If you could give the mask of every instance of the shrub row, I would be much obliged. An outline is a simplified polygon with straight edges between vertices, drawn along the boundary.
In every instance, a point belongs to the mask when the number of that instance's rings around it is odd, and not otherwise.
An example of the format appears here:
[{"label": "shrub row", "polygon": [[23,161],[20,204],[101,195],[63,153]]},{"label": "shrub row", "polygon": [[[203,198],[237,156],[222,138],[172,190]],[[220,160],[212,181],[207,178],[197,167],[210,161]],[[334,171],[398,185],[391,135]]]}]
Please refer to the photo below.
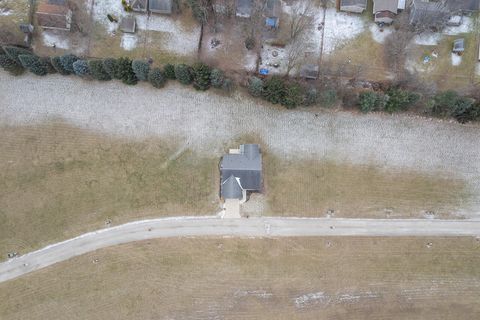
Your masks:
[{"label": "shrub row", "polygon": [[176,80],[185,85],[193,84],[195,89],[204,91],[208,90],[211,86],[229,91],[233,90],[233,81],[227,78],[222,70],[214,69],[204,63],[197,63],[192,66],[184,64],[166,64],[163,69],[151,67],[149,63],[143,60],[134,60],[124,57],[116,59],[112,58],[86,60],[71,54],[52,57],[39,57],[29,50],[12,46],[0,47],[0,66],[12,75],[21,75],[26,69],[39,76],[44,76],[50,73],[58,73],[62,75],[76,75],[85,79],[93,79],[101,81],[106,81],[117,79],[128,85],[134,85],[141,81],[148,81],[156,88],[162,88],[168,80]]},{"label": "shrub row", "polygon": [[264,80],[257,77],[251,77],[248,81],[248,92],[255,97],[261,97],[267,101],[271,102],[273,104],[280,104],[289,109],[295,108],[300,105],[313,105],[317,103],[319,99],[318,91],[314,88],[307,89],[297,82],[287,80],[278,76],[273,76]]}]

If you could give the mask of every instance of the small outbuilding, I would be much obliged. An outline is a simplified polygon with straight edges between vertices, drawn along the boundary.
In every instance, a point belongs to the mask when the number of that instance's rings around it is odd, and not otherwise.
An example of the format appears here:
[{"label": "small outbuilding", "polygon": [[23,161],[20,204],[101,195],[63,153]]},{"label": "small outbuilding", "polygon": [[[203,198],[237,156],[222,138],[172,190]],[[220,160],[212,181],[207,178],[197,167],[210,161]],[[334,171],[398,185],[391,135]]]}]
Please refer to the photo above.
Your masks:
[{"label": "small outbuilding", "polygon": [[452,52],[458,54],[458,55],[462,55],[464,53],[465,49],[465,40],[462,38],[454,40]]},{"label": "small outbuilding", "polygon": [[221,161],[220,166],[221,179],[220,184],[220,193],[223,200],[230,199],[246,200],[246,196],[247,192],[258,192],[262,190],[262,157],[259,146],[258,144],[242,144],[239,149],[234,149],[230,150],[229,154],[224,155]]},{"label": "small outbuilding", "polygon": [[123,18],[122,19],[119,26],[120,30],[125,33],[135,33],[136,27],[136,22],[135,17],[132,16],[128,16]]},{"label": "small outbuilding", "polygon": [[140,12],[147,12],[148,8],[148,0],[131,0],[130,3],[130,7],[131,7],[133,11]]},{"label": "small outbuilding", "polygon": [[340,11],[350,12],[355,13],[362,13],[366,10],[367,6],[367,0],[340,0],[340,5],[339,7]]},{"label": "small outbuilding", "polygon": [[149,11],[150,11],[154,13],[167,14],[171,14],[172,12],[172,0],[150,0],[148,1],[148,5]]},{"label": "small outbuilding", "polygon": [[61,5],[46,3],[40,3],[37,9],[36,14],[37,22],[39,26],[45,29],[49,29],[62,30],[70,31],[71,27],[72,19],[72,11],[65,5]]},{"label": "small outbuilding", "polygon": [[253,0],[236,0],[236,15],[237,17],[246,18],[250,18],[252,13],[253,5]]},{"label": "small outbuilding", "polygon": [[266,18],[265,23],[267,27],[275,29],[279,27],[281,11],[281,2],[278,0],[267,0],[265,10],[265,16]]},{"label": "small outbuilding", "polygon": [[316,80],[318,77],[319,70],[319,66],[318,65],[310,64],[306,64],[302,66],[300,70],[300,77],[306,79]]}]

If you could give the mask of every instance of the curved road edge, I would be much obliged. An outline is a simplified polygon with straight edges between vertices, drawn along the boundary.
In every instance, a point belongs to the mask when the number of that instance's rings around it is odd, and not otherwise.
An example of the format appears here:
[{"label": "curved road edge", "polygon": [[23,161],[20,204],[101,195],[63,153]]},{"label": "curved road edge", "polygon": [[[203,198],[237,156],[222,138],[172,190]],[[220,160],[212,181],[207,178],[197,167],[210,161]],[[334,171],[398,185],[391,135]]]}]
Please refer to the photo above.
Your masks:
[{"label": "curved road edge", "polygon": [[132,242],[156,238],[196,236],[268,237],[342,236],[391,236],[395,237],[412,236],[480,236],[480,220],[431,220],[409,219],[343,219],[321,218],[280,218],[276,217],[241,219],[220,219],[216,216],[204,216],[202,217],[176,217],[137,221],[121,225],[90,232],[68,240],[47,246],[41,249],[7,261],[0,264],[0,283],[9,280],[85,253],[111,246]]}]

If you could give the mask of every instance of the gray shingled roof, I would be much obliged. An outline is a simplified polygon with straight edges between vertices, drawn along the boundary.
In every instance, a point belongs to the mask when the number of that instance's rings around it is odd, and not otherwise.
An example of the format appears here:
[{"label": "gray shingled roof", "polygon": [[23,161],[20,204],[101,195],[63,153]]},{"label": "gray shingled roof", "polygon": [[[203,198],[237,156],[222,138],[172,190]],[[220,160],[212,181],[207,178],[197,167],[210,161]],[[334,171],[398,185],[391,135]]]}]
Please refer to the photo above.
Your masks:
[{"label": "gray shingled roof", "polygon": [[392,12],[396,14],[398,10],[398,0],[374,0],[373,13],[376,13],[382,11],[388,11]]},{"label": "gray shingled roof", "polygon": [[243,190],[241,186],[240,187],[239,179],[234,177],[235,176],[231,175],[222,183],[221,191],[222,189],[222,198],[227,199],[242,199],[243,197]]},{"label": "gray shingled roof", "polygon": [[[254,190],[258,191],[261,190],[262,176],[262,157],[258,145],[254,144],[246,144],[240,146],[240,154],[228,154],[223,157],[220,166],[222,185],[232,175],[240,180],[241,187],[246,190]],[[223,188],[222,193],[223,195]]]},{"label": "gray shingled roof", "polygon": [[357,6],[361,7],[366,8],[367,4],[367,0],[341,0],[341,6]]},{"label": "gray shingled roof", "polygon": [[447,8],[451,11],[476,11],[480,9],[480,1],[478,0],[451,0],[446,2]]},{"label": "gray shingled roof", "polygon": [[172,0],[149,0],[149,10],[155,12],[161,13],[165,13],[170,14],[172,11]]},{"label": "gray shingled roof", "polygon": [[239,16],[246,17],[250,17],[250,16],[252,12],[252,4],[253,6],[252,0],[237,0],[236,3],[236,14]]}]

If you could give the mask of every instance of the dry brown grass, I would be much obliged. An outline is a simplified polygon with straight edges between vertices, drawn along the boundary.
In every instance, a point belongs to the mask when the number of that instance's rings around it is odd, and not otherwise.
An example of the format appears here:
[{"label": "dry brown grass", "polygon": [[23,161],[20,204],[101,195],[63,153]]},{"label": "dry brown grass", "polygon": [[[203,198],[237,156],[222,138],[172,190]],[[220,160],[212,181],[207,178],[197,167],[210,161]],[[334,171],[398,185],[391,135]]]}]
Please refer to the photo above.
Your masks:
[{"label": "dry brown grass", "polygon": [[335,210],[335,217],[367,217],[371,218],[400,217],[423,217],[424,211],[434,211],[439,216],[452,218],[461,209],[467,207],[470,199],[470,193],[464,181],[441,175],[433,176],[405,170],[401,171],[387,170],[372,166],[363,166],[337,163],[319,160],[317,161],[283,160],[267,153],[265,160],[265,191],[272,215],[324,216],[329,209]]},{"label": "dry brown grass", "polygon": [[191,215],[212,214],[217,211],[218,158],[201,158],[187,149],[177,157],[168,160],[180,147],[164,140],[150,139],[142,141],[132,141],[106,137],[75,128],[60,122],[40,126],[20,127],[0,127],[0,155],[0,251],[3,259],[8,251],[18,251],[24,253],[44,245],[103,227],[108,218],[115,224],[150,217],[174,215]]},{"label": "dry brown grass", "polygon": [[30,6],[29,4],[29,0],[4,0],[0,2],[0,9],[5,13],[0,15],[0,44],[3,42],[10,44],[23,44],[24,34],[20,31],[19,24],[24,23],[28,23]]},{"label": "dry brown grass", "polygon": [[212,319],[401,319],[420,320],[476,319],[480,311],[478,300],[480,293],[480,243],[471,238],[320,238],[254,239],[195,239],[153,240],[108,248],[72,259],[17,279],[0,284],[0,313],[3,320],[24,319]]}]

